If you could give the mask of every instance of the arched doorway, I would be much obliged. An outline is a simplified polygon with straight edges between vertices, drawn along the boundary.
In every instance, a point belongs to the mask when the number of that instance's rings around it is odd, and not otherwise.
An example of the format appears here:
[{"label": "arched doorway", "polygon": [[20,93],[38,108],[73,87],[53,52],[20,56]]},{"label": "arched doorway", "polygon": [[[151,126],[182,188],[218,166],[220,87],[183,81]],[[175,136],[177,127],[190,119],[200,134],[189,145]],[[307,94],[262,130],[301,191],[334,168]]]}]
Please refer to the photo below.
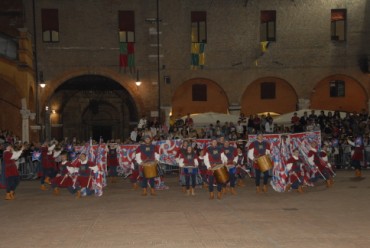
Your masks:
[{"label": "arched doorway", "polygon": [[229,102],[225,92],[217,83],[211,80],[202,78],[197,78],[186,81],[177,88],[172,98],[172,112],[174,116],[183,116],[189,113],[202,113],[209,112],[226,113],[228,112]]},{"label": "arched doorway", "polygon": [[255,114],[263,112],[275,112],[280,114],[285,113],[291,112],[296,110],[298,98],[296,92],[292,86],[286,81],[282,79],[274,77],[265,77],[256,80],[249,85],[246,89],[242,97],[241,104],[241,110],[245,115]]},{"label": "arched doorway", "polygon": [[363,109],[368,110],[368,96],[366,91],[362,85],[356,80],[348,76],[344,75],[332,75],[321,80],[315,87],[312,92],[311,99],[311,108],[318,109],[337,110],[342,111],[355,112],[359,112]]},{"label": "arched doorway", "polygon": [[83,75],[69,79],[58,87],[50,99],[49,103],[51,136],[60,139],[64,137],[75,137],[81,141],[86,141],[92,138],[98,141],[101,136],[104,140],[117,139],[123,140],[128,137],[133,124],[138,120],[137,108],[131,96],[125,88],[115,81],[107,77],[98,75]]}]

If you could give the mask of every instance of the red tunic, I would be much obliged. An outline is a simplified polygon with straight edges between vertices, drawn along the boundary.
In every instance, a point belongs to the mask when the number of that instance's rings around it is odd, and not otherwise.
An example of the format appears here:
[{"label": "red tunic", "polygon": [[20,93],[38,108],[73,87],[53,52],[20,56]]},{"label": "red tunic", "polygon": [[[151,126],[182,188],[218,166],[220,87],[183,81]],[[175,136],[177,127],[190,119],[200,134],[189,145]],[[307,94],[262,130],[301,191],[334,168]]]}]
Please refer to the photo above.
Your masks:
[{"label": "red tunic", "polygon": [[54,159],[53,152],[50,154],[48,154],[48,147],[41,147],[41,151],[42,163],[42,167],[46,169],[55,168],[56,168],[55,157]]},{"label": "red tunic", "polygon": [[194,153],[196,152],[191,152],[193,153],[188,154],[190,153],[184,153],[186,154],[181,153],[179,157],[179,159],[183,159],[184,166],[190,166],[195,167],[196,165],[195,166],[195,161],[193,160],[198,160],[198,156]]},{"label": "red tunic", "polygon": [[[249,147],[249,150],[253,149],[253,154],[254,158],[257,158],[261,156],[266,155],[266,152],[269,151],[270,151],[270,145],[268,142],[264,141],[260,142],[256,140],[257,141],[252,142]],[[255,169],[259,169],[259,166],[256,160],[253,164],[253,166]]]},{"label": "red tunic", "polygon": [[140,158],[145,164],[145,162],[154,161],[155,159],[155,154],[158,153],[159,153],[158,147],[154,146],[156,145],[148,144],[150,145],[144,144],[142,144],[137,148],[136,153],[136,154],[140,154]]},{"label": "red tunic", "polygon": [[322,159],[321,160],[317,151],[310,150],[307,156],[310,158],[311,157],[313,157],[313,161],[315,165],[319,168],[320,171],[324,170],[326,167],[326,163]]},{"label": "red tunic", "polygon": [[364,146],[362,145],[360,146],[358,146],[354,147],[353,153],[352,156],[352,160],[362,161],[364,157],[363,158],[363,154]]},{"label": "red tunic", "polygon": [[77,178],[77,182],[80,187],[82,188],[86,187],[90,188],[92,187],[93,177],[93,171],[89,168],[95,166],[93,162],[89,161],[82,163],[79,159],[79,161],[76,166],[77,167],[79,168],[79,174]]},{"label": "red tunic", "polygon": [[234,165],[234,161],[235,157],[239,154],[237,154],[237,150],[236,148],[232,146],[228,146],[223,148],[223,152],[227,158],[227,165]]},{"label": "red tunic", "polygon": [[58,187],[64,188],[68,187],[73,186],[73,182],[72,177],[71,177],[67,168],[68,167],[72,167],[71,163],[69,162],[63,163],[63,161],[60,165],[59,175],[52,179],[51,184]]},{"label": "red tunic", "polygon": [[292,164],[292,166],[290,170],[289,171],[289,179],[291,183],[293,183],[302,177],[303,170],[302,172],[300,164],[302,162],[299,158],[297,159],[292,156],[291,159],[290,157],[286,163],[287,164]]},{"label": "red tunic", "polygon": [[109,149],[107,155],[107,166],[117,166],[119,165],[117,149]]},{"label": "red tunic", "polygon": [[205,154],[208,154],[208,158],[211,166],[212,167],[218,164],[222,164],[221,153],[222,155],[222,148],[219,146],[214,147],[212,146],[208,146],[205,151]]},{"label": "red tunic", "polygon": [[5,168],[5,175],[6,179],[8,177],[15,176],[19,176],[19,173],[16,165],[15,160],[11,159],[13,153],[9,151],[4,151],[3,156]]},{"label": "red tunic", "polygon": [[[211,167],[212,167],[216,166],[220,164],[223,164],[221,156],[222,152],[222,148],[220,146],[212,147],[214,146],[209,146],[205,149],[205,153],[208,158]],[[213,173],[211,170],[207,170],[206,174],[207,173],[209,175],[213,175]]]}]

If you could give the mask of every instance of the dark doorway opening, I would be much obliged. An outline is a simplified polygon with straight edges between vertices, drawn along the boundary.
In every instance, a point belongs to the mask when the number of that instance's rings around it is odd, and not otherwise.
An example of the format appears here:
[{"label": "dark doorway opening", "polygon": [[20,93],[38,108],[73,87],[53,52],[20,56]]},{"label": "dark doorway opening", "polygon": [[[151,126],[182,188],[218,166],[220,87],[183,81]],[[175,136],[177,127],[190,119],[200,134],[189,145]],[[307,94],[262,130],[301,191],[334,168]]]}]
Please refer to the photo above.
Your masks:
[{"label": "dark doorway opening", "polygon": [[89,140],[90,137],[97,141],[102,137],[105,141],[109,139],[116,139],[125,140],[129,135],[131,130],[138,120],[138,114],[134,99],[126,89],[119,83],[107,77],[98,75],[91,75],[83,75],[69,79],[56,89],[48,105],[55,106],[56,114],[52,115],[55,120],[52,125],[62,127],[62,134],[67,137],[77,137],[78,140],[84,141]]},{"label": "dark doorway opening", "polygon": [[97,141],[100,141],[100,137],[102,138],[104,142],[105,142],[112,139],[112,126],[93,126],[92,129],[93,136],[92,138]]}]

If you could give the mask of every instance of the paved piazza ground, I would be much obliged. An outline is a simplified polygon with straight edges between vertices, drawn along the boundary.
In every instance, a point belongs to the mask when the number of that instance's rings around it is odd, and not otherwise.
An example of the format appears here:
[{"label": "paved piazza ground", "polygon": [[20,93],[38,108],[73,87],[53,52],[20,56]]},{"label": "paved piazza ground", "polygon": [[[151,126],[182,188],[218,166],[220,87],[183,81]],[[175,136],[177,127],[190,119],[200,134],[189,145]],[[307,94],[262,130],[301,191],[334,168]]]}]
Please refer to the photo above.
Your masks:
[{"label": "paved piazza ground", "polygon": [[12,248],[21,247],[186,247],[194,248],[203,247],[295,247],[370,247],[370,171],[364,171],[362,180],[353,178],[353,171],[339,171],[332,189],[327,189],[322,182],[302,195],[294,192],[286,193],[278,193],[270,189],[268,193],[256,195],[252,179],[249,179],[245,188],[238,188],[238,196],[227,195],[221,200],[209,200],[207,191],[198,188],[195,196],[185,196],[177,185],[175,176],[168,176],[166,183],[171,189],[158,192],[157,196],[141,197],[139,191],[132,191],[128,180],[107,187],[103,196],[99,198],[93,197],[76,199],[65,191],[58,197],[53,196],[51,192],[41,192],[37,181],[22,181],[17,193],[17,199],[10,202],[4,200],[0,201],[0,247]]}]

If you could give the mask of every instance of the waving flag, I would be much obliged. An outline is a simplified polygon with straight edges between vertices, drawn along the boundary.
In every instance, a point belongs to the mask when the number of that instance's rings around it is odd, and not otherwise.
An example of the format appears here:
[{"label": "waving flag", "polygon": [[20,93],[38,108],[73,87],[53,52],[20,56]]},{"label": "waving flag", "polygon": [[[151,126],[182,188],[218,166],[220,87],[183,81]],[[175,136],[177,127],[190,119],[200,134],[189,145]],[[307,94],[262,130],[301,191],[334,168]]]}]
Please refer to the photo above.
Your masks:
[{"label": "waving flag", "polygon": [[117,169],[118,174],[121,175],[127,175],[131,173],[131,169],[133,168],[133,162],[135,158],[135,152],[138,146],[138,145],[134,144],[136,145],[123,145],[119,146],[118,157],[119,165]]}]

